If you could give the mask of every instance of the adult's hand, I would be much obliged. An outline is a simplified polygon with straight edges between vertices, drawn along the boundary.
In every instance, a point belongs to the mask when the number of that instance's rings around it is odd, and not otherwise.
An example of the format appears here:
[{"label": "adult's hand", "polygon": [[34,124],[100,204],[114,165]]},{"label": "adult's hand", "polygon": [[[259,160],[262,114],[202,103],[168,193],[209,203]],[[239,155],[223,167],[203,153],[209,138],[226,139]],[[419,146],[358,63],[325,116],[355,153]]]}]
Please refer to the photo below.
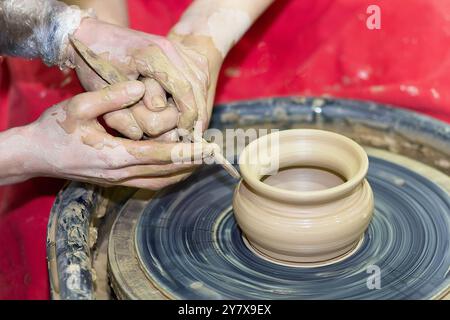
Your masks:
[{"label": "adult's hand", "polygon": [[[179,41],[136,31],[103,22],[95,19],[87,18],[81,24],[74,36],[90,47],[93,51],[110,61],[131,79],[136,79],[141,75],[145,77],[146,92],[142,102],[129,108],[110,113],[104,118],[107,124],[127,137],[136,140],[140,139],[144,133],[151,137],[156,137],[177,127],[182,129],[191,130],[197,120],[202,121],[202,127],[207,128],[212,102],[211,88],[215,91],[215,84],[211,85],[212,77],[215,83],[217,77],[211,75],[210,61],[202,54]],[[77,73],[86,90],[95,90],[103,87],[107,84],[92,71],[72,48],[71,59],[77,67]],[[165,135],[171,138],[175,135]],[[221,60],[216,63],[220,64]]]},{"label": "adult's hand", "polygon": [[[140,81],[130,81],[107,87],[98,91],[81,94],[50,108],[35,122],[25,127],[13,129],[0,135],[0,148],[3,155],[0,159],[3,168],[11,168],[0,175],[0,184],[20,181],[35,176],[49,176],[90,182],[105,185],[122,185],[156,190],[177,182],[188,176],[193,168],[193,164],[173,164],[172,159],[172,151],[174,147],[189,151],[185,160],[202,157],[204,151],[202,147],[193,148],[193,144],[152,141],[136,141],[110,136],[96,119],[106,113],[123,109],[141,99],[145,89]],[[8,156],[6,151],[13,153],[19,149],[20,157]],[[18,177],[14,180],[14,171]]]}]

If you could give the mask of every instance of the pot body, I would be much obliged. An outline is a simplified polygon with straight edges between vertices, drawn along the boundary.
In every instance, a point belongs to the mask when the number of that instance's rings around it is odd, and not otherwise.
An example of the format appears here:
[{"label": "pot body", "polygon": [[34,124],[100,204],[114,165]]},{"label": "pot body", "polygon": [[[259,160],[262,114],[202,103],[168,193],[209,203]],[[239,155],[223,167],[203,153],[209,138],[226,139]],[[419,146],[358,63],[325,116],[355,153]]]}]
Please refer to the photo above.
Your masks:
[{"label": "pot body", "polygon": [[363,149],[353,141],[343,136],[326,131],[296,129],[279,132],[279,164],[286,163],[290,166],[315,165],[325,170],[331,170],[344,178],[341,185],[317,191],[297,192],[267,185],[262,181],[264,174],[258,174],[257,165],[249,165],[248,156],[255,153],[255,147],[264,148],[264,144],[257,140],[248,145],[241,155],[240,166],[243,179],[235,189],[233,200],[234,213],[237,222],[251,246],[264,256],[281,262],[310,265],[328,264],[345,257],[358,245],[372,218],[374,206],[373,192],[365,177],[368,167],[368,159]]},{"label": "pot body", "polygon": [[235,191],[233,201],[234,214],[238,224],[253,248],[268,257],[284,262],[311,264],[325,262],[337,259],[356,247],[372,219],[374,205],[373,194],[368,182],[364,180],[354,191],[343,198],[324,203],[305,205],[289,204],[261,196],[241,180]]}]

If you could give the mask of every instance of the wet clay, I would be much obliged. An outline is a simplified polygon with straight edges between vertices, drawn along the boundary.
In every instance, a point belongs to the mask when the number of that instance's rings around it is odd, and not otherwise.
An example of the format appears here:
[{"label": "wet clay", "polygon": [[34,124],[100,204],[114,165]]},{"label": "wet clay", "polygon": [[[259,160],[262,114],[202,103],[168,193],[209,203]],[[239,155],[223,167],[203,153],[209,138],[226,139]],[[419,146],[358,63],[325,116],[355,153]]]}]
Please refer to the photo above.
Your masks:
[{"label": "wet clay", "polygon": [[185,11],[181,19],[174,27],[173,32],[182,35],[201,35],[211,37],[215,47],[221,54],[224,58],[230,49],[241,37],[262,12],[263,12],[273,0],[262,0],[257,2],[253,1],[231,0],[224,1],[218,0],[213,1],[209,0],[198,0]]},{"label": "wet clay", "polygon": [[343,178],[332,172],[320,168],[304,167],[298,167],[296,168],[288,168],[280,170],[280,172],[275,175],[269,176],[261,180],[265,183],[274,187],[287,190],[302,191],[319,191],[337,186],[345,182]]},{"label": "wet clay", "polygon": [[[161,76],[162,72],[158,72],[159,69],[155,70],[155,65],[162,63],[165,78],[169,74],[172,80],[162,85],[166,90],[174,94],[173,98],[179,102],[175,93],[180,94],[182,98],[188,97],[190,88],[184,77],[176,72],[176,68],[172,65],[160,47],[155,45],[147,47],[143,60],[147,65],[149,74],[141,73],[145,75],[157,78],[155,75]],[[104,78],[108,83],[115,83],[126,78],[123,74],[107,61],[98,56],[83,44],[79,41],[73,38],[72,43],[79,53],[92,69]],[[162,148],[164,144],[159,144],[160,148],[155,148],[159,142],[153,142],[154,146],[132,145],[127,146],[125,149],[137,159],[144,158],[151,150],[153,160],[160,162],[167,161],[169,153],[172,157],[172,152],[168,153],[166,148]],[[240,178],[238,171],[218,152],[211,153],[213,148],[217,149],[215,144],[210,144],[203,138],[193,136],[195,142],[210,150],[206,152],[205,157],[207,158],[211,156],[229,172],[234,177],[238,179]],[[188,123],[197,118],[197,110],[189,109],[182,99],[183,103],[180,106],[181,116],[177,117],[178,125],[181,129],[178,133],[184,132],[183,127],[189,127]],[[106,145],[104,140],[90,134],[83,138],[83,143],[100,150]],[[188,147],[194,150],[188,153],[188,160],[196,159],[195,153],[200,151],[202,158],[203,154],[202,148],[197,148],[193,146]],[[184,62],[170,52],[166,52],[168,56],[171,56],[171,60],[176,61],[181,66]],[[164,111],[176,111],[173,103],[173,109],[168,108],[157,114],[161,115]],[[194,95],[199,102],[204,100],[195,94],[199,90],[194,90]],[[201,59],[195,61],[198,64],[206,63],[206,60]],[[156,59],[161,63],[156,63],[156,60],[149,62],[149,58]],[[198,73],[193,76],[202,78],[202,74]],[[189,70],[184,68],[187,76]],[[206,94],[206,86],[202,91]],[[195,57],[201,58],[200,54]],[[200,108],[201,111],[207,108]],[[187,135],[190,136],[188,129]],[[177,79],[180,81],[172,81]],[[93,121],[94,125],[97,123]]]},{"label": "wet clay", "polygon": [[[329,264],[341,260],[356,248],[373,215],[373,193],[365,178],[368,168],[368,158],[364,150],[352,140],[341,135],[321,130],[295,129],[270,134],[253,141],[245,148],[240,157],[240,168],[243,179],[236,188],[233,199],[233,206],[235,217],[249,244],[260,254],[279,263],[303,266],[315,266]],[[269,154],[272,158],[277,157],[281,168],[286,168],[270,176],[262,174],[263,165],[254,162],[251,156],[258,152]],[[266,142],[278,133],[278,152],[272,152],[271,146]]]}]

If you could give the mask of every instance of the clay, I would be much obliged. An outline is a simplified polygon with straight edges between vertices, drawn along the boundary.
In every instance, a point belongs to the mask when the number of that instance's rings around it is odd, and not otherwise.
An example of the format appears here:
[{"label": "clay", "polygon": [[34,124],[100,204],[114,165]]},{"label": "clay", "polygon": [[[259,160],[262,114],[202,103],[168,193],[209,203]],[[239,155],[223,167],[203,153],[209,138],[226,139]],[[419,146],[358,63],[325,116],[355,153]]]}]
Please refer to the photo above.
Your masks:
[{"label": "clay", "polygon": [[225,1],[221,0],[198,0],[191,5],[184,13],[181,19],[173,28],[173,32],[179,35],[198,35],[210,37],[212,40],[216,49],[221,53],[224,58],[230,49],[241,37],[262,12],[268,7],[272,0],[251,1],[247,0],[229,0]]},{"label": "clay", "polygon": [[190,66],[187,66],[180,56],[169,51],[166,52],[157,45],[152,45],[136,53],[136,58],[137,68],[143,76],[154,78],[167,92],[171,93],[180,111],[180,115],[178,121],[178,127],[190,130],[198,117],[198,112],[197,108],[201,110],[207,110],[204,105],[206,92],[196,86],[198,81],[192,81],[196,77],[193,73]]},{"label": "clay", "polygon": [[158,136],[173,129],[177,126],[178,120],[178,109],[173,103],[169,102],[167,108],[165,105],[161,110],[156,112],[149,110],[145,104],[140,102],[131,108],[131,112],[134,118],[138,124],[144,131],[147,135],[151,137]]},{"label": "clay", "polygon": [[[80,42],[72,42],[78,50],[72,54],[78,68],[77,72],[82,75],[84,87],[90,88],[94,84],[97,89],[100,83],[89,79],[93,78],[100,80],[99,76],[108,83],[115,83],[121,78],[145,80],[145,76],[153,78],[147,88],[144,104],[152,111],[160,111],[165,108],[165,93],[162,87],[171,93],[180,112],[180,117],[177,113],[170,122],[171,123],[178,119],[178,127],[190,130],[199,116],[206,128],[208,116],[205,99],[207,98],[206,87],[208,75],[206,58],[165,38],[132,31],[125,31],[121,28],[103,25],[97,26],[106,34],[101,45],[93,42],[90,36],[86,31],[89,26],[86,21],[83,27],[84,32],[75,34],[93,51],[88,51],[86,46],[80,49]],[[140,132],[127,130],[132,126],[139,127],[135,118],[126,108],[107,116],[107,125],[131,139],[136,140],[141,139],[143,132],[148,133],[156,130],[147,127],[141,128]],[[205,61],[202,70],[198,63],[199,59]],[[117,48],[117,41],[121,42],[121,48]],[[124,33],[120,39],[115,38]],[[89,67],[94,68],[95,75]],[[78,57],[81,53],[83,60]]]},{"label": "clay", "polygon": [[[188,53],[194,57],[194,64],[207,66],[207,59],[191,50],[185,52],[179,49],[180,58],[172,52],[166,52],[167,56],[163,53],[164,47],[170,46],[168,42],[160,47],[154,44],[137,54],[138,65],[145,64],[148,69],[140,74],[159,80],[164,89],[173,95],[173,99],[168,100],[169,107],[163,111],[152,113],[142,104],[141,109],[139,103],[133,107],[133,113],[140,118],[146,119],[147,123],[141,123],[141,126],[155,128],[155,123],[162,122],[169,126],[157,128],[157,132],[144,129],[149,135],[156,135],[170,131],[176,125],[170,123],[169,118],[177,119],[179,132],[185,131],[191,137],[190,130],[186,130],[198,115],[198,110],[190,109],[184,100],[192,95],[200,107],[200,112],[207,110],[203,96],[207,96],[209,81],[208,76],[198,70],[190,68],[181,58],[186,59]],[[71,39],[73,45],[84,60],[94,71],[110,84],[126,79],[125,75],[111,64],[97,55],[77,39]],[[200,136],[194,134],[191,141],[216,151],[211,154],[206,153],[205,158],[211,157],[235,178],[240,179],[238,171],[218,152],[214,144],[210,144]],[[127,150],[138,158],[142,156],[142,147],[127,148]],[[204,121],[200,123],[203,128],[207,122],[205,114],[200,114],[200,118]],[[179,73],[176,67],[169,62],[174,61],[176,65],[184,71],[184,75]],[[206,85],[201,88],[195,84],[194,78]],[[178,117],[175,105],[173,100],[175,100],[180,109],[180,114]],[[197,151],[203,152],[194,147],[194,151],[189,152],[189,159]],[[98,143],[96,138],[96,147],[103,148],[104,143]],[[154,150],[153,156],[159,156],[161,150]],[[104,118],[108,124],[108,117]],[[188,84],[192,82],[192,87]],[[185,175],[180,176],[184,179]],[[149,83],[147,82],[146,89]]]},{"label": "clay", "polygon": [[149,78],[142,80],[146,88],[146,91],[144,95],[143,100],[148,109],[152,111],[158,112],[164,110],[167,104],[166,94],[165,92],[156,80]]},{"label": "clay", "polygon": [[[357,247],[372,217],[374,204],[372,191],[365,178],[368,168],[368,158],[365,152],[357,143],[346,137],[327,131],[303,129],[293,129],[270,134],[255,140],[246,147],[240,157],[240,169],[243,179],[236,188],[233,200],[233,206],[236,219],[250,245],[258,252],[278,262],[309,266],[325,264],[339,260]],[[273,161],[276,156],[282,170],[267,177],[263,166],[250,157],[257,152],[268,153]],[[279,135],[279,152],[270,152],[274,147],[266,142],[275,134]]]},{"label": "clay", "polygon": [[105,59],[102,58],[74,37],[70,37],[70,40],[73,46],[88,65],[91,65],[98,75],[109,84],[118,83],[127,81],[132,80],[122,74],[119,70]]},{"label": "clay", "polygon": [[297,168],[288,168],[280,171],[278,174],[269,176],[262,181],[268,185],[287,190],[304,191],[316,191],[331,188],[339,185],[345,182],[345,179],[334,173],[317,168],[307,167],[299,167]]}]

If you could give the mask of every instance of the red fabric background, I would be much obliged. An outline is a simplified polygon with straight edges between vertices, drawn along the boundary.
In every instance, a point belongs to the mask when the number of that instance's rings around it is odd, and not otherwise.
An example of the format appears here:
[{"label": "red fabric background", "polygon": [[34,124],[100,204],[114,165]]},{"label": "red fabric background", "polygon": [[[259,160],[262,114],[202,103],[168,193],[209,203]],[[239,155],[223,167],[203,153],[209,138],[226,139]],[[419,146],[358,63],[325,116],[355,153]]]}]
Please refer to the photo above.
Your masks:
[{"label": "red fabric background", "polygon": [[[450,123],[450,52],[449,48],[450,26],[450,2],[435,0],[385,1],[379,0],[277,0],[230,53],[223,68],[216,98],[217,102],[281,95],[327,95],[372,100],[394,104],[430,115]],[[49,297],[49,290],[45,256],[46,227],[49,213],[54,197],[63,182],[49,179],[36,179],[21,184],[0,188],[0,299],[45,299]],[[0,130],[29,123],[37,118],[47,107],[82,91],[73,72],[64,73],[55,68],[47,68],[38,61],[26,61],[19,59],[6,59],[0,66]],[[190,0],[161,0],[157,1],[129,0],[131,23],[133,28],[152,33],[164,34],[176,22]],[[366,8],[371,4],[380,5],[382,15],[381,30],[366,29]]]}]

